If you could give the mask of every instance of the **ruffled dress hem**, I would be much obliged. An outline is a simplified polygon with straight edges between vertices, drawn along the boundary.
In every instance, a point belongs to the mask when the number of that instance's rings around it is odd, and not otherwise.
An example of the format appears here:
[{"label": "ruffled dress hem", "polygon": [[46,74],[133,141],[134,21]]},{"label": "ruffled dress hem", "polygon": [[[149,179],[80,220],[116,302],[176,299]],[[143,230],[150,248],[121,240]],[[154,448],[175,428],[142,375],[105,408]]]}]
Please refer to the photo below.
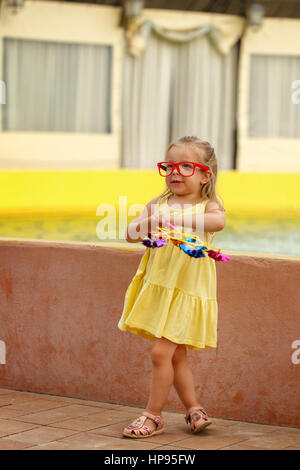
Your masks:
[{"label": "ruffled dress hem", "polygon": [[155,339],[163,337],[177,344],[185,344],[189,349],[194,350],[200,350],[209,347],[216,348],[217,344],[214,342],[205,341],[207,342],[204,344],[199,342],[196,346],[194,340],[190,340],[186,339],[183,342],[181,338],[171,337],[167,334],[163,334],[162,336],[158,336],[155,332],[150,332],[148,326],[132,322],[128,322],[117,326],[123,331],[128,331],[148,340],[155,341]]},{"label": "ruffled dress hem", "polygon": [[[121,318],[118,324],[118,328],[123,331],[129,331],[145,339],[153,341],[157,338],[164,337],[177,344],[185,344],[189,349],[198,350],[207,347],[217,348],[216,333],[215,328],[217,316],[217,301],[213,298],[203,298],[196,296],[176,287],[173,288],[154,283],[142,277],[142,274],[136,274],[129,287],[126,293],[124,310]],[[154,313],[159,311],[160,311],[159,321]],[[151,299],[151,307],[148,300]],[[181,312],[185,312],[184,317]],[[180,333],[177,337],[176,333]]]}]

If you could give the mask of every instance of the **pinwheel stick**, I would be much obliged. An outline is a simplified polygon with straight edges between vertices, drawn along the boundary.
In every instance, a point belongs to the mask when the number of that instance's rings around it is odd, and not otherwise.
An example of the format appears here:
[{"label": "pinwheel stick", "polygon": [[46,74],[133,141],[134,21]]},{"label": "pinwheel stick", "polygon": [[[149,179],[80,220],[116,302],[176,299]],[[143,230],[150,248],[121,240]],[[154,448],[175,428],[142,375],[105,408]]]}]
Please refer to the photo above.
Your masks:
[{"label": "pinwheel stick", "polygon": [[[158,234],[154,233],[153,236],[157,235],[160,236],[165,236],[170,239],[177,240],[178,242],[182,241],[184,243],[192,243],[190,242],[186,242],[186,235],[178,230],[177,230],[175,226],[168,222],[165,223],[170,226],[171,229],[167,230],[169,229],[162,228],[158,226],[156,227],[159,231]],[[198,236],[193,234],[192,237],[196,241],[202,245],[208,246],[212,248],[214,248],[219,251],[217,252],[219,253],[221,252],[221,248],[215,246],[207,242],[203,242]],[[170,234],[180,234],[183,238],[174,237]]]}]

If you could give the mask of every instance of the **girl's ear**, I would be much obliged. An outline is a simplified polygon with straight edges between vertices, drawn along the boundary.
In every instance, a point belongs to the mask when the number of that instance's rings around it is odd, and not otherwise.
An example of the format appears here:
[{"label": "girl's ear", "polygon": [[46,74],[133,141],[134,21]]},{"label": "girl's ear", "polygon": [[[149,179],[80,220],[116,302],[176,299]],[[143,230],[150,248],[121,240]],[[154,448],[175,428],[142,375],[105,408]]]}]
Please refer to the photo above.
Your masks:
[{"label": "girl's ear", "polygon": [[205,172],[203,176],[202,184],[204,184],[208,182],[212,177],[212,172],[209,170]]}]

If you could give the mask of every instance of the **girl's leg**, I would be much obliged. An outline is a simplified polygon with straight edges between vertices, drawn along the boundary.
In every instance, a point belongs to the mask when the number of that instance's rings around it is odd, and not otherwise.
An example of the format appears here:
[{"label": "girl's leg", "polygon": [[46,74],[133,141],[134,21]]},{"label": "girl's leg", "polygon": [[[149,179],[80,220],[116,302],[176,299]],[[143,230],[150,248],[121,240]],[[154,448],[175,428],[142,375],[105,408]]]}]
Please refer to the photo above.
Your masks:
[{"label": "girl's leg", "polygon": [[178,345],[172,358],[172,362],[174,369],[174,386],[182,402],[187,410],[193,406],[199,405],[196,396],[194,381],[192,373],[187,361],[187,353],[185,345]]},{"label": "girl's leg", "polygon": [[[155,343],[153,347],[151,356],[153,368],[152,371],[152,378],[149,398],[147,404],[146,411],[155,415],[161,415],[162,410],[164,405],[167,400],[169,392],[174,380],[174,372],[172,362],[172,357],[178,345],[165,338],[160,338],[155,341]],[[155,429],[155,423],[148,418],[145,423],[152,429]]]}]

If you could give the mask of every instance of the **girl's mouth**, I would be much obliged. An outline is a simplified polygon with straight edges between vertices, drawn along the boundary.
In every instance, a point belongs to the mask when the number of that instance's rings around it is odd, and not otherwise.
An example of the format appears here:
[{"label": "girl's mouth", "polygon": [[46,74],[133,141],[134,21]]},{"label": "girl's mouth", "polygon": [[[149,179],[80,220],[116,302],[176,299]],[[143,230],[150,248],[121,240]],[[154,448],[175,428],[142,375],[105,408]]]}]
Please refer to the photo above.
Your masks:
[{"label": "girl's mouth", "polygon": [[175,181],[171,182],[171,184],[180,184],[183,182],[179,181]]}]

